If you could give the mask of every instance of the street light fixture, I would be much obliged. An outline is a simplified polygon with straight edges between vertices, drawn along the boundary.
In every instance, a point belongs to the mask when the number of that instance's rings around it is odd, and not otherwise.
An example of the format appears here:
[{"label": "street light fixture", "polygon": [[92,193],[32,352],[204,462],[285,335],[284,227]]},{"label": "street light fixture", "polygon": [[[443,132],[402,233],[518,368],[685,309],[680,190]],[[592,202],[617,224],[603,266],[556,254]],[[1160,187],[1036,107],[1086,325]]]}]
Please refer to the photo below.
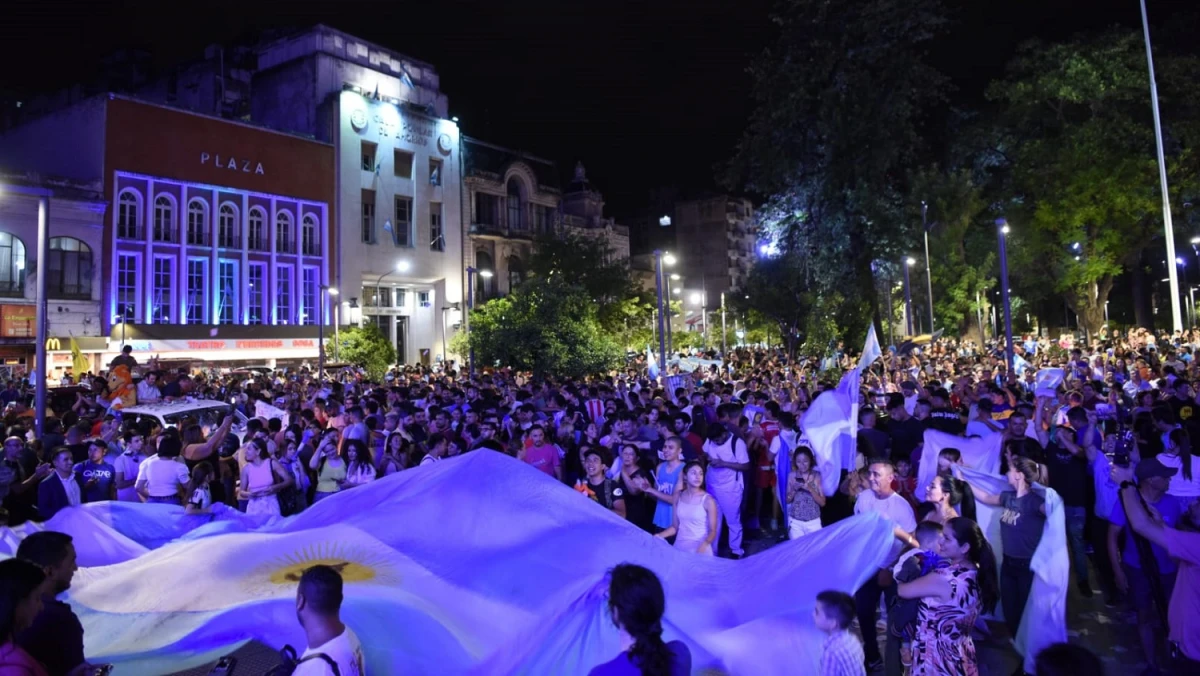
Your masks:
[{"label": "street light fixture", "polygon": [[1001,294],[1004,307],[1006,339],[1006,352],[1007,374],[1013,373],[1014,363],[1014,350],[1012,330],[1010,294],[1006,247],[1006,237],[1010,229],[1005,219],[1001,218],[997,220],[999,250],[1001,270]]},{"label": "street light fixture", "polygon": [[665,265],[672,266],[678,261],[675,256],[669,253],[662,254],[662,261]]},{"label": "street light fixture", "polygon": [[473,377],[475,372],[474,361],[474,350],[470,343],[470,315],[475,307],[475,296],[474,292],[475,288],[473,277],[474,274],[478,274],[482,279],[489,279],[493,276],[493,272],[489,269],[479,270],[473,267],[467,267],[468,279],[468,310],[465,314],[464,324],[468,339],[469,347],[469,377]]},{"label": "street light fixture", "polygon": [[669,278],[673,281],[678,281],[682,278],[681,277],[678,273],[672,273]]},{"label": "street light fixture", "polygon": [[905,311],[905,328],[909,336],[915,335],[914,324],[912,313],[912,306],[910,276],[909,268],[913,266],[916,262],[914,258],[907,257],[903,268],[904,273]]},{"label": "street light fixture", "polygon": [[664,215],[659,218],[659,225],[662,227],[667,227],[671,225],[672,221],[671,217],[667,215]]},{"label": "street light fixture", "polygon": [[659,345],[659,372],[665,376],[666,368],[666,344],[665,311],[663,293],[663,266],[664,262],[669,265],[674,263],[674,257],[656,249],[653,253],[655,260],[655,275],[657,303],[657,314]]}]

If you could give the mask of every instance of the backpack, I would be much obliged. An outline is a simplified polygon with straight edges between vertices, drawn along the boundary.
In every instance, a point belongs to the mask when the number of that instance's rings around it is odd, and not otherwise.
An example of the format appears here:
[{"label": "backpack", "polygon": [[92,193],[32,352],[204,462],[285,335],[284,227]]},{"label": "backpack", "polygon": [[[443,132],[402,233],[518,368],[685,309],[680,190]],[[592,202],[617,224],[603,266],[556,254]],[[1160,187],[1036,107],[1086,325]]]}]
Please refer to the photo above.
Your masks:
[{"label": "backpack", "polygon": [[298,658],[295,650],[291,645],[286,645],[279,651],[280,664],[267,672],[265,676],[290,676],[301,663],[311,660],[323,660],[330,668],[334,676],[341,676],[337,663],[325,653],[316,653],[303,658]]}]

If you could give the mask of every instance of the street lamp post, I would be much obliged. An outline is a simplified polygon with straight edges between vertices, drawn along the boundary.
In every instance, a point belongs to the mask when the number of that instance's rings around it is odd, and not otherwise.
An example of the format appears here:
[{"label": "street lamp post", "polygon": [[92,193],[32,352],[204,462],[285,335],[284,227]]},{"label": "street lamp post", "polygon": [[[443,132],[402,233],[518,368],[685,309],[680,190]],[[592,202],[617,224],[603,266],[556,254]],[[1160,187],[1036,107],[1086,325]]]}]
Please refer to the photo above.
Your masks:
[{"label": "street lamp post", "polygon": [[911,289],[909,268],[915,264],[915,259],[910,257],[905,260],[904,271],[905,309],[906,330],[909,336],[915,335],[914,326],[914,322],[912,314],[912,308]]},{"label": "street lamp post", "polygon": [[326,319],[325,314],[329,296],[335,298],[339,295],[339,290],[322,284],[320,288],[321,292],[320,307],[318,310],[318,344],[319,348],[318,361],[318,379],[322,381],[324,376],[325,358],[324,330]]},{"label": "street lamp post", "polygon": [[725,301],[725,293],[721,292],[720,298],[721,318],[721,338],[722,358],[725,358],[727,349],[726,330],[727,332],[726,324]]},{"label": "street lamp post", "polygon": [[1008,273],[1006,247],[1006,237],[1010,229],[1005,219],[1001,218],[996,221],[998,236],[1001,273],[1001,292],[1004,310],[1006,345],[1006,352],[1007,373],[1013,373],[1014,353]]},{"label": "street lamp post", "polygon": [[46,341],[48,334],[48,301],[47,297],[48,243],[48,218],[49,207],[47,194],[39,195],[37,223],[38,230],[37,249],[37,261],[40,268],[37,272],[36,291],[37,300],[36,319],[37,330],[35,368],[36,372],[35,395],[35,433],[39,439],[44,438],[47,393],[46,389]]},{"label": "street lamp post", "polygon": [[934,324],[934,313],[932,285],[930,255],[929,252],[929,227],[927,223],[927,216],[928,206],[923,200],[922,205],[922,217],[924,236],[925,258],[925,264],[927,276],[927,281],[930,323],[928,332],[933,333],[935,329]]},{"label": "street lamp post", "polygon": [[[1141,0],[1140,4],[1149,75],[1150,90],[1154,125],[1156,137],[1156,147],[1161,189],[1161,194],[1167,255],[1167,260],[1172,261],[1176,258],[1172,219],[1169,198],[1167,172],[1164,158],[1163,139],[1157,91],[1145,0]],[[1177,332],[1182,331],[1182,321],[1180,305],[1180,293],[1178,275],[1175,266],[1168,266],[1168,273],[1171,297],[1173,330]]]},{"label": "street lamp post", "polygon": [[655,275],[657,298],[657,302],[659,350],[659,372],[665,374],[666,366],[666,338],[664,324],[663,285],[663,252],[660,250],[655,250],[653,254],[655,259]]}]

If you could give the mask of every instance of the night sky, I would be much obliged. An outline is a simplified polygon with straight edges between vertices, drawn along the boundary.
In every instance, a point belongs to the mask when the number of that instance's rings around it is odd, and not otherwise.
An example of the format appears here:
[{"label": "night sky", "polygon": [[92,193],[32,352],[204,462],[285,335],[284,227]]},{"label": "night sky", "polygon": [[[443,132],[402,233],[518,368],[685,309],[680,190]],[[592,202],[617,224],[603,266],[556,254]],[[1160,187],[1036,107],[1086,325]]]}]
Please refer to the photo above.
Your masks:
[{"label": "night sky", "polygon": [[[577,160],[583,161],[594,186],[604,193],[612,215],[634,215],[650,207],[652,194],[698,195],[717,190],[713,168],[728,157],[751,109],[750,80],[744,71],[750,59],[773,39],[769,0],[642,2],[607,0],[600,2],[447,2],[254,1],[230,2],[71,2],[8,0],[0,26],[1,89],[22,95],[57,88],[86,77],[98,57],[124,47],[146,49],[162,68],[198,56],[207,43],[230,40],[264,28],[325,23],[434,65],[466,134],[502,145],[519,148],[557,161],[565,176]],[[1115,24],[1140,27],[1138,0],[946,0],[955,21],[947,35],[931,46],[932,59],[954,81],[953,104],[976,104],[987,81],[999,75],[1017,44],[1032,37],[1054,39]],[[1148,0],[1156,41],[1192,46],[1199,25],[1194,0]]]}]

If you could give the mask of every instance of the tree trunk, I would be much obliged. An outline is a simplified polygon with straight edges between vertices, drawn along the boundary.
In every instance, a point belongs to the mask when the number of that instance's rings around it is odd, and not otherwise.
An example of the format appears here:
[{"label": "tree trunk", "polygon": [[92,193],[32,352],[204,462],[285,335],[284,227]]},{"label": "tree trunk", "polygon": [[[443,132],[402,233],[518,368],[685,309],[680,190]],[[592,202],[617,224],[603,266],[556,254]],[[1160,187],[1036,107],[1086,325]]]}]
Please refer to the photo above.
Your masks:
[{"label": "tree trunk", "polygon": [[1138,327],[1153,327],[1153,317],[1151,309],[1150,294],[1147,282],[1147,277],[1142,259],[1144,255],[1144,251],[1139,254],[1138,258],[1130,268],[1131,278],[1131,285],[1135,323]]}]

